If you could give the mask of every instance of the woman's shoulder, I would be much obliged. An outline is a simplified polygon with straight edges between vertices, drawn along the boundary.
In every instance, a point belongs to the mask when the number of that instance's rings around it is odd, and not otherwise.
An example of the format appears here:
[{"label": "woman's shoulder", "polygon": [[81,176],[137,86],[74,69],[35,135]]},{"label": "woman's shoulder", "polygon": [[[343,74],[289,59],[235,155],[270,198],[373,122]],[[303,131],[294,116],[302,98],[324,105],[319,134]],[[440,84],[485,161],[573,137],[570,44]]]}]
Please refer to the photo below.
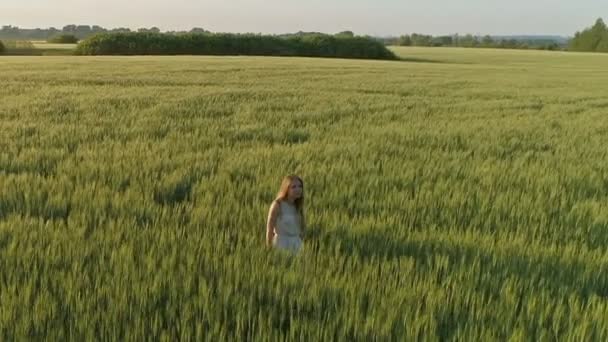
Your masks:
[{"label": "woman's shoulder", "polygon": [[275,209],[280,209],[282,205],[283,201],[280,199],[276,199],[272,201],[271,206],[272,209],[277,208]]}]

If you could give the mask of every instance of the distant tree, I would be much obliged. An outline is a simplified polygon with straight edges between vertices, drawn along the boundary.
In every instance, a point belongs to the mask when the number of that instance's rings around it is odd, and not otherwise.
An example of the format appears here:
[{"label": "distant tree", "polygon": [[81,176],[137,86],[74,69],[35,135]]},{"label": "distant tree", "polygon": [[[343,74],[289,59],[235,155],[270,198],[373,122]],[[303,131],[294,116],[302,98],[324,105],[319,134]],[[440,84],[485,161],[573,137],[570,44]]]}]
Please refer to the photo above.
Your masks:
[{"label": "distant tree", "polygon": [[106,29],[102,27],[97,25],[93,25],[91,29],[92,32],[95,33],[107,32],[107,30]]},{"label": "distant tree", "polygon": [[77,26],[75,25],[67,25],[62,28],[62,32],[67,33],[76,33],[77,30]]},{"label": "distant tree", "polygon": [[432,44],[432,37],[433,36],[414,33],[411,36],[412,45],[415,46],[431,46]]},{"label": "distant tree", "polygon": [[410,46],[412,45],[412,41],[410,36],[408,35],[404,35],[400,36],[398,41],[398,45],[403,46]]},{"label": "distant tree", "polygon": [[[66,25],[59,29],[54,27],[46,28],[40,28],[26,29],[8,25],[0,26],[0,39],[20,41],[31,40],[48,40],[59,35],[64,34],[73,35],[80,39],[88,38],[90,36],[99,33],[107,32],[108,30],[100,26],[96,25],[91,26],[87,25]],[[119,29],[118,32],[131,31],[128,29]]]},{"label": "distant tree", "polygon": [[432,45],[435,46],[452,46],[453,44],[453,37],[449,36],[438,36],[440,37],[436,37],[432,38]]},{"label": "distant tree", "polygon": [[132,29],[128,28],[118,27],[120,28],[115,28],[110,30],[109,32],[114,33],[128,33],[132,31],[130,30]]},{"label": "distant tree", "polygon": [[343,31],[336,34],[334,35],[337,37],[343,37],[350,38],[354,37],[354,33],[351,31]]},{"label": "distant tree", "polygon": [[197,27],[192,28],[189,32],[192,33],[206,33],[210,31],[208,31],[203,28]]},{"label": "distant tree", "polygon": [[602,19],[598,18],[593,26],[575,34],[574,38],[569,42],[569,49],[573,51],[588,51],[590,52],[595,51],[606,52],[606,43],[604,42],[608,37],[608,28]]},{"label": "distant tree", "polygon": [[6,26],[2,26],[2,30],[0,32],[1,33],[3,38],[6,39],[18,39],[20,35],[20,30],[17,26],[5,25]]},{"label": "distant tree", "polygon": [[483,37],[481,44],[481,46],[486,47],[490,47],[494,46],[495,42],[494,41],[491,37],[492,36],[487,35]]},{"label": "distant tree", "polygon": [[608,32],[605,32],[603,35],[602,39],[601,39],[596,47],[596,52],[608,52]]},{"label": "distant tree", "polygon": [[0,54],[3,54],[5,51],[5,47],[3,43],[2,42],[1,40],[0,42]]},{"label": "distant tree", "polygon": [[62,34],[53,37],[48,40],[49,43],[64,44],[74,44],[78,42],[78,38],[75,35],[71,34]]},{"label": "distant tree", "polygon": [[459,46],[466,47],[475,47],[479,45],[479,43],[477,39],[472,35],[470,33],[459,39]]},{"label": "distant tree", "polygon": [[156,27],[152,27],[152,28],[140,28],[136,31],[138,32],[143,33],[160,33],[160,29]]},{"label": "distant tree", "polygon": [[556,43],[549,43],[544,46],[546,50],[553,50],[551,51],[559,50],[560,48],[558,44]]},{"label": "distant tree", "polygon": [[381,42],[386,46],[394,46],[399,45],[399,37],[382,37],[376,39]]},{"label": "distant tree", "polygon": [[88,25],[78,25],[76,28],[76,33],[79,35],[87,35],[91,33],[91,27]]}]

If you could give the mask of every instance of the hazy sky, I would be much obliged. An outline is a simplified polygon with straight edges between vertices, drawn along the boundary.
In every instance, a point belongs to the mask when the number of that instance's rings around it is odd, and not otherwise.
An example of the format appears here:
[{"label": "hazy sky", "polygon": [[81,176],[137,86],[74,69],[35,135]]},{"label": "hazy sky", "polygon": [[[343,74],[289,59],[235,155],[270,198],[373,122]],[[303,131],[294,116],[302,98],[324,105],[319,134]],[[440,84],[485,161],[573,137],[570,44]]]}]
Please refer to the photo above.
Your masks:
[{"label": "hazy sky", "polygon": [[0,0],[0,25],[13,25],[28,28],[53,26],[59,28],[67,24],[78,24],[99,25],[107,28],[120,27],[134,28],[158,26],[161,30],[185,30],[197,26],[216,32],[234,32],[279,33],[302,31],[316,31],[328,33],[351,30],[357,34],[388,35],[417,32],[436,35],[457,33],[486,34],[546,34],[573,35],[576,31],[592,25],[598,17],[603,17],[608,23],[608,0],[411,0],[407,1],[385,0],[163,0]]}]

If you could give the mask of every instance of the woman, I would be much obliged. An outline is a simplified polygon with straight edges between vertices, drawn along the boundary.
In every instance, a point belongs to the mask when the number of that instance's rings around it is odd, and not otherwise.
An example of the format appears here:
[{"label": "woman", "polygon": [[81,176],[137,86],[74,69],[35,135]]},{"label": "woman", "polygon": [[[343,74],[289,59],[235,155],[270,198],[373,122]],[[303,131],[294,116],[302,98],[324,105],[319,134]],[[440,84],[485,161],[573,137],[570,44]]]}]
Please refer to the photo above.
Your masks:
[{"label": "woman", "polygon": [[295,175],[288,175],[283,180],[279,191],[276,198],[271,204],[267,219],[266,240],[266,245],[269,247],[273,246],[277,248],[289,251],[296,254],[302,246],[302,238],[305,230],[304,205],[303,182],[301,178]]}]

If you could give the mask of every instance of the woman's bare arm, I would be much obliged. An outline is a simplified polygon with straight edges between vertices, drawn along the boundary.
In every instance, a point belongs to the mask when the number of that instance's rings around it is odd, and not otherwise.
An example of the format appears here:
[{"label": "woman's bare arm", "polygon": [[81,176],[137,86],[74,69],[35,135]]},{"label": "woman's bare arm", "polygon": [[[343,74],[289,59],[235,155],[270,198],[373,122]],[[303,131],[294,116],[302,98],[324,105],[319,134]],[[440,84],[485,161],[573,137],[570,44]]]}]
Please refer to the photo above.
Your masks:
[{"label": "woman's bare arm", "polygon": [[305,234],[307,229],[305,216],[303,214],[301,217],[301,231],[300,238],[303,239],[304,239]]},{"label": "woman's bare arm", "polygon": [[267,246],[271,246],[273,237],[274,237],[274,230],[278,213],[279,208],[278,203],[277,201],[273,201],[270,207],[267,220],[266,235],[266,244]]}]

